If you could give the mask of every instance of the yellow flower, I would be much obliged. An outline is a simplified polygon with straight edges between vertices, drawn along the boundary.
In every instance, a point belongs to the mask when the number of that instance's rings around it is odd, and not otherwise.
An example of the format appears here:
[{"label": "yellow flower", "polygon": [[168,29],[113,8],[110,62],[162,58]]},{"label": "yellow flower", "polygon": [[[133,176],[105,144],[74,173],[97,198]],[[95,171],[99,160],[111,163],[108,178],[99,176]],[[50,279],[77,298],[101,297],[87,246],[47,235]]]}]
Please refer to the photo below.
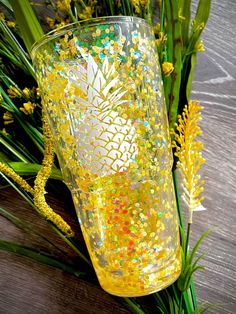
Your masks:
[{"label": "yellow flower", "polygon": [[156,44],[158,47],[166,43],[167,39],[167,35],[166,34],[165,36],[163,32],[159,32],[159,37],[160,38],[156,39]]},{"label": "yellow flower", "polygon": [[82,11],[82,12],[78,14],[78,17],[83,20],[84,19],[88,19],[92,17],[92,12],[93,14],[92,9],[92,7],[88,6]]},{"label": "yellow flower", "polygon": [[14,86],[10,86],[8,90],[7,91],[10,98],[12,98],[21,97],[22,95],[21,91],[16,87]]},{"label": "yellow flower", "polygon": [[27,98],[31,97],[30,96],[30,89],[26,87],[25,87],[22,92],[23,92],[24,96]]},{"label": "yellow flower", "polygon": [[15,28],[16,24],[16,22],[14,21],[7,21],[7,26],[11,28]]},{"label": "yellow flower", "polygon": [[11,113],[7,111],[7,113],[6,111],[3,115],[4,125],[7,125],[14,122],[14,119],[12,113]]},{"label": "yellow flower", "polygon": [[204,52],[205,50],[204,46],[201,40],[199,41],[198,41],[195,48],[197,52]]},{"label": "yellow flower", "polygon": [[20,107],[20,109],[24,114],[29,115],[33,113],[36,106],[36,105],[32,103],[30,101],[26,103],[23,103],[23,107]]},{"label": "yellow flower", "polygon": [[140,14],[141,12],[140,1],[138,0],[131,0],[131,2],[135,10],[135,13]]},{"label": "yellow flower", "polygon": [[56,6],[57,4],[57,8],[61,11],[66,12],[70,10],[70,6],[71,0],[58,0]]},{"label": "yellow flower", "polygon": [[166,77],[170,76],[170,75],[174,70],[173,64],[169,62],[164,62],[162,65],[162,70],[165,76],[168,76]]},{"label": "yellow flower", "polygon": [[192,223],[192,219],[193,211],[197,211],[206,209],[200,204],[203,199],[200,195],[202,193],[203,189],[204,182],[199,174],[199,170],[205,161],[202,156],[201,150],[202,152],[203,145],[201,142],[196,140],[196,137],[202,133],[198,123],[201,119],[201,115],[200,111],[202,108],[198,101],[190,101],[188,105],[184,108],[182,116],[178,116],[178,124],[176,124],[176,131],[172,133],[174,137],[173,146],[176,150],[175,154],[178,158],[177,166],[180,170],[182,181],[183,192],[182,197],[185,203],[187,204],[189,212],[189,223]]},{"label": "yellow flower", "polygon": [[3,134],[7,136],[8,135],[10,134],[6,131],[6,129],[4,127],[1,131]]},{"label": "yellow flower", "polygon": [[3,12],[0,12],[0,20],[5,20],[5,16]]},{"label": "yellow flower", "polygon": [[52,30],[55,26],[55,20],[50,17],[46,17],[46,22],[49,26]]},{"label": "yellow flower", "polygon": [[154,33],[156,36],[160,31],[160,23],[158,23],[153,27]]}]

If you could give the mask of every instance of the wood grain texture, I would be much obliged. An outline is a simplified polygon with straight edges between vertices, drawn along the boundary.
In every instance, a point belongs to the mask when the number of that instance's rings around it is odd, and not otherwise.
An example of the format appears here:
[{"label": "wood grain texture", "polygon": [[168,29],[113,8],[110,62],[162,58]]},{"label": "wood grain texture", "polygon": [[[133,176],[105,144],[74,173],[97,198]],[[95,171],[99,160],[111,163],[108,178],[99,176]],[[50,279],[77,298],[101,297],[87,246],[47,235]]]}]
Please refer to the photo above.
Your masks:
[{"label": "wood grain texture", "polygon": [[[206,266],[206,271],[197,273],[195,277],[198,297],[200,301],[206,300],[213,303],[221,303],[223,307],[211,310],[207,313],[224,314],[236,314],[236,221],[236,181],[235,177],[236,159],[236,86],[235,82],[236,72],[236,45],[235,36],[236,22],[235,18],[236,8],[235,0],[212,0],[211,17],[202,38],[207,52],[199,55],[193,86],[192,99],[199,99],[204,107],[202,126],[204,134],[202,138],[205,145],[204,154],[207,162],[204,168],[205,186],[205,193],[206,197],[204,203],[207,211],[194,214],[191,246],[200,235],[207,228],[214,226],[214,230],[203,243],[200,252],[207,251],[202,263]],[[0,251],[0,314],[21,314],[30,313],[35,314],[112,313],[130,313],[112,297],[104,292],[94,284],[83,281],[59,270],[39,264],[22,257],[13,254]],[[16,193],[8,189],[0,191],[0,206],[13,212],[18,216],[27,220],[49,237],[53,237],[58,246],[65,250],[64,245],[60,239],[56,237],[44,221],[40,220],[30,207]],[[15,227],[6,220],[0,216],[0,238],[11,239],[26,245],[39,247],[63,257],[62,253],[49,246]],[[54,206],[59,209],[69,205],[59,200],[54,200]],[[80,262],[68,248],[65,253],[75,262]],[[192,1],[195,10],[197,1]]]}]

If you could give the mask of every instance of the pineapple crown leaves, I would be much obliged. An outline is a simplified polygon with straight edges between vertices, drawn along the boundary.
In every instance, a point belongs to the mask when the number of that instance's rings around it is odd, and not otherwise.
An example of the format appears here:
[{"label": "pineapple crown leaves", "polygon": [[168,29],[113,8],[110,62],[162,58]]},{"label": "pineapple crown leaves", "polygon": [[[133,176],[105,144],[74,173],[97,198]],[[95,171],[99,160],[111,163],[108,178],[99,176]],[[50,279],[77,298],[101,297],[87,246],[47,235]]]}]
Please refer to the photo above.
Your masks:
[{"label": "pineapple crown leaves", "polygon": [[[121,87],[117,87],[118,82],[120,81],[119,76],[116,72],[115,68],[115,64],[110,65],[109,60],[105,56],[101,69],[90,54],[86,57],[87,63],[87,68],[85,68],[81,65],[76,65],[73,71],[72,76],[70,80],[76,86],[81,89],[85,96],[85,99],[79,98],[82,104],[91,106],[98,110],[102,112],[111,109],[111,103],[113,110],[121,104],[127,101],[121,98],[128,92]],[[114,87],[115,91],[111,91]],[[79,77],[79,83],[77,82]]]}]

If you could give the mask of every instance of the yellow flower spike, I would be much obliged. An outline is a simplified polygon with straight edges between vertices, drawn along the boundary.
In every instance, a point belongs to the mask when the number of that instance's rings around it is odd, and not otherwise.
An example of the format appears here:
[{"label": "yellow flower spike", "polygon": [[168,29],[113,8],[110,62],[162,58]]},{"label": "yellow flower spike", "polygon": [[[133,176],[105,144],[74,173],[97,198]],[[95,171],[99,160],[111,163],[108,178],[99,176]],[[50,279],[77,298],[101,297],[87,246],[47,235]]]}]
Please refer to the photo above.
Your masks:
[{"label": "yellow flower spike", "polygon": [[14,86],[10,86],[8,90],[7,91],[10,98],[12,98],[21,97],[22,95],[21,91],[17,88]]},{"label": "yellow flower spike", "polygon": [[71,228],[64,220],[60,215],[55,213],[51,207],[47,203],[45,197],[45,186],[48,179],[50,175],[53,163],[54,158],[53,145],[53,141],[52,137],[47,121],[46,121],[44,109],[42,111],[42,120],[44,135],[45,147],[45,151],[42,166],[37,175],[34,184],[34,202],[43,216],[48,220],[54,223],[65,235],[69,236],[73,236],[74,234]]},{"label": "yellow flower spike", "polygon": [[174,70],[173,64],[169,62],[164,62],[162,65],[162,70],[164,74],[166,77],[170,76],[170,75]]},{"label": "yellow flower spike", "polygon": [[30,101],[26,103],[23,103],[23,107],[20,107],[20,111],[21,111],[27,115],[33,114],[34,110],[36,106],[36,105],[32,103]]},{"label": "yellow flower spike", "polygon": [[14,122],[14,119],[12,113],[11,113],[7,111],[7,113],[6,111],[3,115],[4,125],[7,125]]},{"label": "yellow flower spike", "polygon": [[1,162],[0,163],[0,172],[4,173],[7,176],[12,179],[22,188],[27,192],[31,193],[33,196],[34,192],[34,189],[20,176],[11,168],[5,164]]},{"label": "yellow flower spike", "polygon": [[183,192],[182,197],[185,203],[187,204],[189,212],[189,223],[193,223],[192,222],[193,211],[198,211],[206,209],[200,204],[204,197],[200,196],[204,189],[204,182],[198,172],[205,161],[202,156],[201,149],[202,151],[203,145],[201,142],[196,140],[196,137],[202,133],[198,123],[201,119],[201,115],[200,111],[202,108],[198,101],[190,101],[188,105],[189,106],[185,106],[182,116],[178,116],[178,124],[176,124],[176,131],[171,132],[174,138],[172,145],[176,150],[175,155],[178,159],[177,166],[181,172]]}]

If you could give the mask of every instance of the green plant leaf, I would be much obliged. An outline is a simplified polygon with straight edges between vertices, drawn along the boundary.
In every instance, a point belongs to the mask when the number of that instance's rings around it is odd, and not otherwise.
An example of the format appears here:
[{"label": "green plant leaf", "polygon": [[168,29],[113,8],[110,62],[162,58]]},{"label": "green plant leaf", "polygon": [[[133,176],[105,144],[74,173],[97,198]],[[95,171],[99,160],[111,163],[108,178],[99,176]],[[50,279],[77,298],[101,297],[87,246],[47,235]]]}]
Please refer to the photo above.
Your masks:
[{"label": "green plant leaf", "polygon": [[138,314],[145,314],[145,312],[141,309],[140,305],[138,305],[135,301],[130,298],[125,297],[124,299],[123,297],[124,300],[127,304],[129,308],[133,313]]},{"label": "green plant leaf", "polygon": [[161,296],[159,292],[155,293],[153,295],[157,304],[158,304],[157,308],[161,310],[162,312],[163,313],[167,314],[168,312],[166,306],[165,301]]},{"label": "green plant leaf", "polygon": [[188,42],[189,36],[189,29],[191,17],[191,0],[182,0],[182,6],[180,7],[180,11],[182,15],[181,28],[182,36],[183,46],[186,46]]},{"label": "green plant leaf", "polygon": [[44,34],[44,33],[40,24],[39,23],[37,18],[28,0],[10,0],[10,3],[13,9],[16,20],[17,23],[20,29],[22,37],[24,41],[26,47],[29,53],[31,52],[32,45],[41,38]]},{"label": "green plant leaf", "polygon": [[25,231],[35,235],[39,237],[54,247],[62,253],[65,254],[65,252],[58,247],[46,237],[45,237],[35,230],[35,227],[28,222],[27,223],[14,215],[8,211],[2,208],[0,208],[0,215],[7,219],[8,220],[17,227]]},{"label": "green plant leaf", "polygon": [[186,88],[186,96],[188,103],[190,99],[191,90],[192,88],[192,84],[194,73],[196,62],[196,53],[193,53],[190,58],[190,71],[188,77]]},{"label": "green plant leaf", "polygon": [[179,17],[179,8],[177,0],[165,0],[166,29],[167,31],[167,61],[172,63],[174,67],[174,71],[172,72],[170,76],[164,78],[165,95],[168,114],[170,128],[174,129],[177,118],[178,113],[179,99],[179,95],[181,80],[182,58],[182,51],[181,28],[181,23]]},{"label": "green plant leaf", "polygon": [[188,262],[186,263],[192,264],[193,260],[194,257],[200,245],[204,239],[205,238],[213,231],[213,228],[209,228],[211,229],[208,229],[201,235],[191,252],[190,256],[188,258]]},{"label": "green plant leaf", "polygon": [[210,304],[206,305],[206,302],[203,302],[202,304],[198,306],[192,314],[202,314],[206,313],[209,309],[217,308],[222,306],[222,304]]},{"label": "green plant leaf", "polygon": [[211,0],[199,0],[197,11],[195,17],[195,22],[198,24],[204,23],[204,27],[205,26],[208,20],[210,13],[211,4]]},{"label": "green plant leaf", "polygon": [[[24,50],[12,32],[2,19],[1,21],[0,19],[0,28],[2,32],[4,40],[6,41],[9,46],[10,44],[10,46],[14,52],[14,54],[18,55],[23,64],[25,65],[29,73],[35,78],[35,72]],[[17,1],[19,0],[15,0]],[[24,1],[26,0],[22,0]]]},{"label": "green plant leaf", "polygon": [[19,244],[8,241],[2,240],[0,238],[0,250],[2,250],[18,254],[29,258],[40,263],[55,267],[72,274],[78,277],[84,274],[76,269],[71,265],[67,264],[48,254]]},{"label": "green plant leaf", "polygon": [[[33,163],[17,162],[10,162],[8,165],[18,174],[23,176],[36,175],[41,168],[42,166],[38,164]],[[52,179],[60,180],[61,181],[63,180],[62,175],[60,169],[53,167],[52,170],[50,177]]]},{"label": "green plant leaf", "polygon": [[13,12],[12,6],[11,6],[9,1],[7,0],[0,0],[0,3],[11,12]]}]

